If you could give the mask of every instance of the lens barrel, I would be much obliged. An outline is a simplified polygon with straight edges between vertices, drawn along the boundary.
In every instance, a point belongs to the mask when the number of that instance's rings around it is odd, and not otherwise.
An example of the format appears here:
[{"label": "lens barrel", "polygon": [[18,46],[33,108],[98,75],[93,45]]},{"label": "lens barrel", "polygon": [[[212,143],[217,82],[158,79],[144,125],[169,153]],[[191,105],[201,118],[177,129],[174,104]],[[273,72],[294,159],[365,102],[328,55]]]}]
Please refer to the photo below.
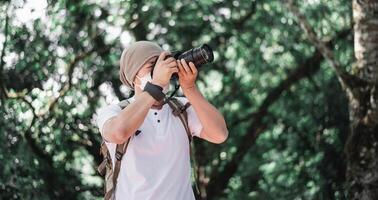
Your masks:
[{"label": "lens barrel", "polygon": [[[184,52],[180,51],[172,51],[171,54],[176,60],[183,59],[188,63],[190,62],[194,63],[198,70],[198,68],[202,65],[213,61],[214,59],[213,51],[211,47],[208,44],[204,44],[199,47],[190,49],[190,50]],[[176,79],[178,79],[178,75],[177,73],[173,73],[171,79],[171,80]],[[152,68],[151,75],[152,77],[153,75],[153,70]],[[155,60],[155,64],[152,66],[155,66],[156,62]]]},{"label": "lens barrel", "polygon": [[183,59],[187,62],[189,63],[190,62],[194,63],[196,67],[200,67],[199,66],[213,61],[214,59],[213,51],[212,50],[210,46],[206,44],[204,44],[199,47],[195,48],[193,48],[187,51],[180,54],[176,54],[175,57],[176,59]]}]

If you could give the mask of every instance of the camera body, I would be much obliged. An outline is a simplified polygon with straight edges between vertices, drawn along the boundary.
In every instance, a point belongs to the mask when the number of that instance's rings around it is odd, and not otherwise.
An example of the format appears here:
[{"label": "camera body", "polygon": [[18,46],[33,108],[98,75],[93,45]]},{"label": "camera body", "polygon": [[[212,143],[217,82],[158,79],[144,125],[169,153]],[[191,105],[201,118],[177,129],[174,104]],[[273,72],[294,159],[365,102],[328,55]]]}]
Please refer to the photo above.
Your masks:
[{"label": "camera body", "polygon": [[[192,62],[197,68],[197,69],[203,65],[204,64],[212,62],[214,59],[213,51],[211,47],[206,44],[204,44],[199,47],[195,48],[182,52],[183,51],[176,51],[172,52],[171,56],[172,56],[177,60],[179,60],[184,59],[187,63]],[[178,79],[178,75],[179,74],[176,73],[172,74],[171,80]],[[155,63],[151,72],[151,77],[153,77],[153,72],[156,62]]]}]

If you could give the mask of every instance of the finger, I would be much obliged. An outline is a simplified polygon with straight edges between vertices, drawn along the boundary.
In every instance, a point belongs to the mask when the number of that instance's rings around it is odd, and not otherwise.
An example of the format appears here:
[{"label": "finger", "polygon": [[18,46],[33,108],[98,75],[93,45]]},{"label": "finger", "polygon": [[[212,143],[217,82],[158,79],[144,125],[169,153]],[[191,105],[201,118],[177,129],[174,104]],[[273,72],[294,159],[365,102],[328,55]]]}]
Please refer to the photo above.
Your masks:
[{"label": "finger", "polygon": [[189,66],[191,70],[193,73],[194,74],[198,73],[197,72],[197,69],[195,65],[193,64],[195,63],[189,62]]},{"label": "finger", "polygon": [[179,71],[178,67],[174,66],[175,67],[170,67],[170,69],[177,69]]},{"label": "finger", "polygon": [[179,71],[178,74],[181,79],[183,79],[187,76],[181,71]]},{"label": "finger", "polygon": [[158,61],[164,61],[165,57],[170,54],[168,53],[170,52],[164,51],[159,55],[157,62]]},{"label": "finger", "polygon": [[170,73],[178,73],[179,72],[177,68],[170,68]]},{"label": "finger", "polygon": [[177,68],[177,63],[176,62],[172,62],[166,65],[166,66],[170,68],[174,67]]},{"label": "finger", "polygon": [[179,62],[181,61],[177,61],[178,68],[180,72],[183,72],[184,70],[181,63]]},{"label": "finger", "polygon": [[183,66],[179,60],[178,63],[179,74],[181,74],[181,76],[185,76],[186,74],[186,72]]},{"label": "finger", "polygon": [[183,76],[184,75],[182,71],[183,70],[178,69],[180,70],[178,72],[179,76]]},{"label": "finger", "polygon": [[178,67],[179,70],[178,75],[179,73],[179,77],[185,77],[186,75],[185,71],[182,66],[181,64],[179,65],[182,67]]},{"label": "finger", "polygon": [[190,71],[189,67],[184,59],[181,59],[181,63],[186,73],[189,73]]},{"label": "finger", "polygon": [[172,57],[170,57],[164,60],[164,62],[168,64],[169,63],[177,61]]}]

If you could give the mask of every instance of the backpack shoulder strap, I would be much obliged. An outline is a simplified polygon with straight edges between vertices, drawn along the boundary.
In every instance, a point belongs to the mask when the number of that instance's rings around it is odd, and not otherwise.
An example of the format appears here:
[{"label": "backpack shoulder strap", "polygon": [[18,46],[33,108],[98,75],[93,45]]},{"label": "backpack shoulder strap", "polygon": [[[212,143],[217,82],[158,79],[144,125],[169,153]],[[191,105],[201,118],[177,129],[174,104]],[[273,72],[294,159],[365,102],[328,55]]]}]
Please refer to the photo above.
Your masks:
[{"label": "backpack shoulder strap", "polygon": [[113,169],[112,164],[112,163],[109,152],[107,152],[108,155],[106,161],[106,165],[105,184],[104,190],[105,196],[104,200],[112,200],[115,194],[115,189],[117,184],[117,180],[119,173],[121,164],[121,160],[130,140],[130,137],[127,141],[122,144],[117,144],[116,149],[115,165]]},{"label": "backpack shoulder strap", "polygon": [[[124,154],[125,153],[131,137],[129,137],[127,141],[121,144],[117,144],[116,146],[115,157],[115,162],[113,178],[113,185],[116,186],[117,180],[119,174],[122,158]],[[122,109],[123,109],[131,103],[126,99],[119,102],[118,105]]]},{"label": "backpack shoulder strap", "polygon": [[186,109],[191,105],[190,102],[187,102],[184,106],[181,101],[180,101],[176,98],[172,97],[168,102],[169,106],[172,108],[174,116],[179,117],[186,131],[189,141],[190,144],[191,142],[193,137],[190,131],[188,122],[188,118]]},{"label": "backpack shoulder strap", "polygon": [[[98,172],[99,171],[101,175],[105,175],[105,185],[104,190],[105,196],[105,200],[112,200],[115,194],[115,189],[117,184],[117,180],[120,170],[122,158],[125,152],[130,141],[131,137],[129,137],[127,141],[121,144],[117,144],[116,146],[115,157],[115,164],[113,167],[110,155],[105,143],[103,139],[101,146],[101,153],[104,157],[105,158],[98,168]],[[123,109],[128,105],[131,103],[126,99],[118,103],[118,106],[122,109]]]},{"label": "backpack shoulder strap", "polygon": [[122,158],[124,154],[125,153],[130,140],[130,136],[127,141],[121,144],[117,144],[116,148],[115,159],[114,173],[113,178],[113,184],[116,185],[118,176],[119,174]]},{"label": "backpack shoulder strap", "polygon": [[193,163],[194,171],[192,172],[194,176],[195,189],[198,197],[200,194],[197,181],[198,183],[197,170],[198,172],[195,156],[194,146],[192,147],[191,143],[193,135],[190,132],[188,121],[188,114],[186,110],[191,104],[188,101],[184,106],[183,103],[176,98],[172,97],[168,102],[169,106],[171,107],[173,111],[172,111],[174,115],[179,117],[185,128],[189,141],[189,149],[190,157]]},{"label": "backpack shoulder strap", "polygon": [[102,155],[104,159],[103,160],[100,164],[97,169],[98,173],[102,176],[105,176],[106,170],[107,165],[109,164],[109,160],[108,160],[110,157],[107,147],[104,140],[102,140],[100,147],[100,155]]}]

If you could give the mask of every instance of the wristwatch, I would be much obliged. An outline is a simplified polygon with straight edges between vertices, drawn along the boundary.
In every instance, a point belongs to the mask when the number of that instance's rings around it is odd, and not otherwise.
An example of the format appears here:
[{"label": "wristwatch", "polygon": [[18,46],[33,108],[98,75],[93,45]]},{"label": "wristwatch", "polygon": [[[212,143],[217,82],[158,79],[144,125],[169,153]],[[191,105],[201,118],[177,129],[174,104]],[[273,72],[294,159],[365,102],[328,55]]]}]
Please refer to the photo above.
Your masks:
[{"label": "wristwatch", "polygon": [[160,101],[164,99],[165,95],[162,91],[163,89],[163,88],[157,85],[150,83],[152,82],[147,82],[145,86],[143,91],[145,91],[149,93],[156,101]]}]

